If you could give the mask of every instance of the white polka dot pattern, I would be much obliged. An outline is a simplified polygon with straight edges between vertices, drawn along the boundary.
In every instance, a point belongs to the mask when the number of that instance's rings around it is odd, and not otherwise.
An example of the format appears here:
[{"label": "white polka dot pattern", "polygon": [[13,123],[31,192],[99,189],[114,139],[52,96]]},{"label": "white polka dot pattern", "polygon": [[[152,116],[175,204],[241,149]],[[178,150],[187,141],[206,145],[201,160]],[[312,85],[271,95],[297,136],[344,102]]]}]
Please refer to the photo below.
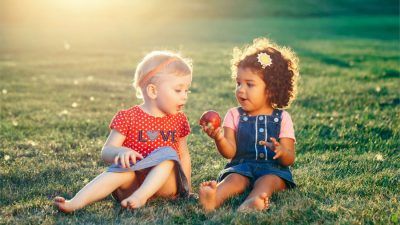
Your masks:
[{"label": "white polka dot pattern", "polygon": [[108,128],[116,130],[126,137],[123,146],[133,149],[141,154],[145,157],[157,148],[164,146],[170,146],[176,150],[179,153],[178,143],[180,138],[187,136],[191,130],[187,118],[183,112],[178,113],[174,115],[167,115],[163,117],[155,117],[146,113],[138,106],[135,106],[129,109],[120,111],[115,115]]}]

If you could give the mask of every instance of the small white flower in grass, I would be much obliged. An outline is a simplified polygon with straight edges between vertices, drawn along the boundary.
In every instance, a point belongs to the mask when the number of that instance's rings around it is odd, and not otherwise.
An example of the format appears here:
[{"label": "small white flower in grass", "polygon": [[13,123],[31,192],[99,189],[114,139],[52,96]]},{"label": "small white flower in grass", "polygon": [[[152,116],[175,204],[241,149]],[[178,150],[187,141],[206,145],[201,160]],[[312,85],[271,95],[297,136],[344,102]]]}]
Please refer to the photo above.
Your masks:
[{"label": "small white flower in grass", "polygon": [[2,94],[7,94],[9,92],[5,89],[3,89],[2,92]]},{"label": "small white flower in grass", "polygon": [[13,127],[14,126],[18,126],[18,122],[16,120],[12,120]]},{"label": "small white flower in grass", "polygon": [[36,142],[32,140],[28,140],[27,143],[28,144],[32,146],[37,146],[37,143]]},{"label": "small white flower in grass", "polygon": [[375,91],[379,93],[381,91],[381,87],[380,86],[376,86]]},{"label": "small white flower in grass", "polygon": [[10,157],[9,155],[5,155],[4,158],[5,161],[7,161],[11,158]]},{"label": "small white flower in grass", "polygon": [[92,76],[88,76],[87,79],[89,81],[91,81],[95,78]]},{"label": "small white flower in grass", "polygon": [[69,114],[68,110],[63,109],[65,110],[61,111],[58,115],[60,116],[67,115]]},{"label": "small white flower in grass", "polygon": [[74,102],[70,105],[74,108],[78,107],[78,104],[75,102]]},{"label": "small white flower in grass", "polygon": [[376,154],[375,157],[376,160],[379,161],[384,161],[384,159],[382,155],[383,154]]},{"label": "small white flower in grass", "polygon": [[94,101],[96,99],[92,96],[88,99],[90,99],[90,101]]},{"label": "small white flower in grass", "polygon": [[83,181],[83,183],[88,183],[89,181],[88,177],[87,179],[86,177]]},{"label": "small white flower in grass", "polygon": [[216,163],[214,163],[213,168],[218,169],[220,168],[220,165]]}]

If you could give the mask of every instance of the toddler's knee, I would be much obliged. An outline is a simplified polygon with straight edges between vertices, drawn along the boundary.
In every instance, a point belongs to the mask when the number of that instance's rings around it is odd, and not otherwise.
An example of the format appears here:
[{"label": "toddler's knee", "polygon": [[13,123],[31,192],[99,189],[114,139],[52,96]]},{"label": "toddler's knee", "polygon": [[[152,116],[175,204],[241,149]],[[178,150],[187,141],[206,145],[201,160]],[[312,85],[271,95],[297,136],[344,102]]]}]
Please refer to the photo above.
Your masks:
[{"label": "toddler's knee", "polygon": [[136,185],[137,181],[137,178],[135,172],[127,172],[123,175],[125,175],[125,182],[118,188],[124,189],[122,190],[129,189],[133,186],[131,185]]},{"label": "toddler's knee", "polygon": [[227,176],[227,180],[229,180],[229,182],[234,183],[239,185],[244,184],[242,185],[247,186],[249,182],[247,177],[246,179],[246,177],[239,174],[233,173],[232,173]]},{"label": "toddler's knee", "polygon": [[168,168],[171,168],[172,169],[174,165],[174,161],[172,160],[167,160],[163,161],[160,165],[162,165]]}]

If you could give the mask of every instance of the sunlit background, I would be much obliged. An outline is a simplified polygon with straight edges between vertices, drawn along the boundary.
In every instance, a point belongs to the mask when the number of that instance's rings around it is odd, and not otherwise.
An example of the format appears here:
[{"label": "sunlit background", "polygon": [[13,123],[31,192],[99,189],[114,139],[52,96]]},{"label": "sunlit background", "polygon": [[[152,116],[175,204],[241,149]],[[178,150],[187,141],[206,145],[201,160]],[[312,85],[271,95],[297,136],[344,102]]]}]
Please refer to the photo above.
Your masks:
[{"label": "sunlit background", "polygon": [[[399,213],[398,182],[400,126],[400,27],[399,0],[167,0],[0,0],[0,224],[131,224],[134,219],[146,224],[183,224],[189,221],[198,224],[389,224],[398,224]],[[145,54],[152,50],[167,49],[181,52],[185,56],[193,59],[194,69],[191,91],[185,110],[192,128],[188,143],[192,158],[193,186],[196,192],[201,181],[215,179],[227,162],[216,150],[214,144],[199,128],[198,119],[205,110],[213,109],[224,115],[228,109],[237,105],[234,94],[235,84],[231,79],[230,62],[233,47],[242,46],[261,36],[270,38],[279,44],[291,46],[300,57],[300,70],[299,95],[288,110],[295,124],[297,153],[293,173],[299,188],[273,197],[271,210],[262,213],[239,215],[235,211],[243,197],[234,198],[212,215],[205,215],[195,200],[174,202],[157,201],[138,211],[121,211],[117,203],[109,198],[70,215],[59,214],[51,205],[51,199],[56,195],[71,197],[90,180],[103,171],[106,165],[98,156],[109,132],[108,125],[116,112],[140,103],[131,84],[136,65]]]},{"label": "sunlit background", "polygon": [[[2,0],[0,10],[1,38],[0,49],[12,48],[17,49],[50,47],[54,50],[58,46],[66,46],[71,49],[91,46],[108,50],[117,47],[133,50],[137,44],[162,45],[184,44],[207,40],[221,42],[231,42],[235,43],[249,40],[248,36],[254,36],[267,35],[271,37],[288,40],[295,36],[299,38],[321,37],[325,32],[331,32],[329,27],[324,28],[323,20],[320,25],[314,21],[308,21],[307,18],[345,16],[352,16],[348,19],[360,17],[382,15],[397,15],[399,9],[397,0],[379,1],[375,0],[365,1],[322,1],[312,0],[298,1],[294,0],[282,1],[277,0],[263,1],[225,0],[221,1],[201,0],[188,1],[180,0],[165,1],[157,0],[116,0],[112,1],[102,0],[24,0],[18,1]],[[280,18],[292,18],[286,23],[287,27],[276,26],[276,21]],[[379,36],[380,31],[366,29],[365,34],[369,36]],[[302,23],[310,23],[307,33],[297,25]],[[344,35],[343,31],[339,29],[342,24],[338,24],[333,32]],[[264,21],[258,27],[253,23],[258,21]]]}]

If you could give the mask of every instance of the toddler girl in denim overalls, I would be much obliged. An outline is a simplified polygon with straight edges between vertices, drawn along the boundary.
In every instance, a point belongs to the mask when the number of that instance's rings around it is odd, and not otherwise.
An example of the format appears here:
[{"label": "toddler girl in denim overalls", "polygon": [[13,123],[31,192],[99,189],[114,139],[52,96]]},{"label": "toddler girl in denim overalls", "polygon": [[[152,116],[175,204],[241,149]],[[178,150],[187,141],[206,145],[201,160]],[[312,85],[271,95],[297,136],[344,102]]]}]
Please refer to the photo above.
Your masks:
[{"label": "toddler girl in denim overalls", "polygon": [[289,168],[295,161],[295,139],[293,125],[290,115],[282,109],[288,107],[295,96],[298,74],[298,57],[288,48],[279,46],[265,38],[254,39],[253,45],[246,46],[243,50],[235,49],[232,64],[233,76],[236,80],[236,98],[240,106],[230,109],[226,114],[223,125],[223,133],[221,128],[214,129],[210,126],[204,126],[203,129],[215,142],[218,150],[222,156],[231,160],[221,172],[217,181],[211,181],[203,182],[200,187],[200,202],[206,211],[211,211],[220,206],[227,198],[244,192],[248,187],[253,188],[245,201],[239,206],[238,211],[251,210],[263,210],[269,208],[269,199],[273,193],[295,187],[291,172]]}]

